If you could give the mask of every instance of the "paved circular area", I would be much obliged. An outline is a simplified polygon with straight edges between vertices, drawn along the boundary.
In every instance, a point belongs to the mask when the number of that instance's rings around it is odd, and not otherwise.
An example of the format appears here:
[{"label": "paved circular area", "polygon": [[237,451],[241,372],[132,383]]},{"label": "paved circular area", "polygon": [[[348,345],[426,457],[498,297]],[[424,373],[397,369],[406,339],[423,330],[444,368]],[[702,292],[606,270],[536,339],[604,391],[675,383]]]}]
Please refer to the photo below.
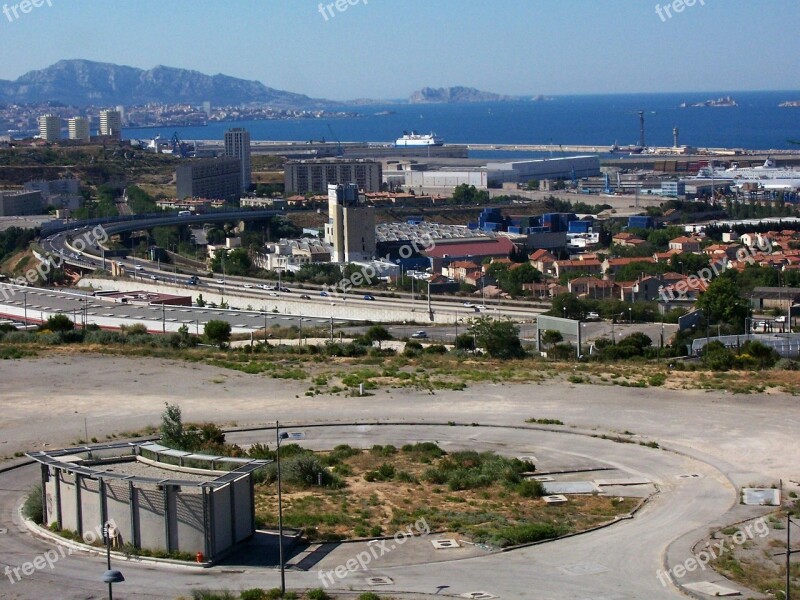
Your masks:
[{"label": "paved circular area", "polygon": [[[484,590],[502,598],[531,598],[530,590],[537,590],[535,598],[610,599],[681,598],[675,587],[660,585],[657,575],[668,552],[671,562],[681,562],[711,525],[727,523],[736,504],[736,485],[798,480],[799,449],[794,436],[800,421],[795,398],[555,384],[475,387],[463,392],[430,393],[394,390],[366,398],[302,397],[305,385],[200,366],[162,361],[86,356],[65,356],[0,363],[0,403],[7,417],[0,426],[0,452],[64,445],[82,436],[86,417],[90,437],[157,423],[165,401],[181,404],[186,419],[236,422],[237,426],[268,423],[277,419],[305,423],[362,421],[361,425],[307,430],[309,446],[324,448],[340,443],[366,445],[433,439],[447,448],[479,447],[509,454],[553,453],[580,461],[603,461],[623,472],[655,481],[661,492],[634,518],[604,530],[510,553],[492,554],[453,562],[396,566],[405,550],[389,553],[369,565],[370,571],[350,574],[342,588],[368,589],[367,577],[389,576],[395,584],[374,591],[455,594]],[[128,581],[116,589],[119,598],[171,598],[201,587],[223,588],[274,587],[278,573],[249,566],[201,572],[178,570],[167,572],[128,563],[121,565]],[[4,598],[84,598],[105,592],[98,578],[104,568],[102,559],[70,556],[12,586],[7,578],[0,579],[0,595]],[[0,535],[0,566],[18,566],[50,548],[20,531],[12,510],[38,475],[33,467],[0,475],[0,516],[8,532]],[[533,416],[564,420],[564,430],[602,433],[629,430],[672,451],[542,430],[425,425],[452,422],[521,426]],[[289,587],[315,587],[322,584],[317,568],[335,569],[351,550],[340,547],[311,570],[290,572]],[[273,440],[269,432],[232,435],[234,441]],[[414,421],[424,425],[374,426],[377,420]],[[702,477],[680,478],[689,473]]]}]

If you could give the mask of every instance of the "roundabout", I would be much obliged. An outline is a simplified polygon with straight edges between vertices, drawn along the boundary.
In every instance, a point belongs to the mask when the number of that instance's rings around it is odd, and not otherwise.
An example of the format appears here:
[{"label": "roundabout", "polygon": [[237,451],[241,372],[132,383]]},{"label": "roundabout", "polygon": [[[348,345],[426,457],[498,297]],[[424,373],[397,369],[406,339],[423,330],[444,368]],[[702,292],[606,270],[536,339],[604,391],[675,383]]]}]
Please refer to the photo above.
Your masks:
[{"label": "roundabout", "polygon": [[[303,446],[321,452],[345,443],[355,448],[433,442],[449,453],[465,450],[491,451],[506,457],[536,457],[537,474],[547,472],[555,484],[594,482],[608,496],[632,495],[646,501],[631,518],[618,519],[609,527],[510,551],[464,543],[467,539],[451,531],[417,535],[390,549],[397,533],[415,525],[413,520],[385,534],[390,543],[372,551],[370,542],[295,545],[288,560],[287,589],[327,588],[331,591],[373,590],[385,597],[459,596],[481,591],[499,598],[586,599],[684,598],[676,584],[724,580],[709,568],[664,582],[658,575],[691,557],[693,545],[712,528],[764,514],[768,509],[738,505],[738,487],[796,479],[797,449],[791,438],[798,421],[792,398],[681,393],[664,390],[624,390],[560,384],[533,386],[489,386],[431,396],[404,390],[379,398],[294,399],[290,382],[267,401],[252,386],[259,378],[236,374],[241,392],[226,412],[238,425],[229,429],[227,441],[244,446],[272,441],[274,434],[259,415],[276,414],[307,434]],[[126,580],[114,590],[118,598],[178,598],[200,589],[237,590],[278,586],[274,539],[264,536],[211,570],[130,562],[117,563]],[[85,598],[89,593],[101,598],[104,557],[75,553],[60,560],[54,569],[41,570],[13,584],[3,578],[0,593],[5,598]],[[53,547],[27,533],[15,511],[40,472],[33,466],[24,466],[0,474],[0,512],[6,532],[0,536],[0,566],[18,566]],[[163,374],[147,378],[122,418],[109,418],[113,399],[95,403],[93,429],[111,433],[131,422],[156,423],[163,405],[160,392],[179,377],[212,377],[220,370],[165,362]],[[177,399],[192,420],[220,420],[211,392]],[[40,439],[42,422],[16,422],[15,435],[22,439]],[[565,426],[536,426],[523,423],[532,416],[563,419]],[[47,421],[51,438],[70,439],[60,428],[69,417]],[[140,375],[149,361],[114,359]],[[36,405],[9,407],[12,422]],[[432,541],[455,538],[459,547],[437,549]],[[371,557],[363,570],[356,559],[366,551]],[[35,399],[35,381],[29,389],[16,392]],[[64,391],[67,398],[84,390],[77,385]],[[39,369],[51,369],[48,360],[39,360]],[[92,357],[69,359],[91,365]],[[575,397],[574,389],[593,393]]]}]

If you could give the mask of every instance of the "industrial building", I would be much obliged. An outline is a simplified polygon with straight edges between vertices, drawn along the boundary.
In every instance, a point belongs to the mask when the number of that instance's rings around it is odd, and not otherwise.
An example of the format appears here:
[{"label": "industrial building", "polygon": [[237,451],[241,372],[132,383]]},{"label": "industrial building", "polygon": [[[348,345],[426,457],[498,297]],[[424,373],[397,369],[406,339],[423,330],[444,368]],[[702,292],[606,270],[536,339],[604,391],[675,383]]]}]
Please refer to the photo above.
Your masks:
[{"label": "industrial building", "polygon": [[38,117],[39,137],[48,142],[58,142],[61,138],[61,127],[62,121],[60,117],[50,114],[49,114]]},{"label": "industrial building", "polygon": [[224,140],[225,144],[225,156],[227,157],[239,159],[241,164],[241,183],[243,191],[249,190],[252,183],[251,154],[251,140],[249,132],[245,129],[241,128],[234,128],[225,132]]},{"label": "industrial building", "polygon": [[68,128],[68,136],[70,140],[78,140],[89,141],[90,137],[90,122],[88,118],[82,117],[74,117],[67,120]]},{"label": "industrial building", "polygon": [[24,190],[28,192],[41,192],[41,201],[43,206],[53,206],[59,209],[65,209],[74,210],[80,208],[83,203],[83,198],[79,192],[79,180],[76,178],[65,178],[53,180],[36,180],[28,182],[24,184]]},{"label": "industrial building", "polygon": [[376,255],[376,246],[375,209],[366,205],[365,201],[360,197],[358,187],[353,183],[345,185],[328,185],[328,194],[329,220],[325,227],[325,241],[333,247],[331,262],[338,263],[346,263],[371,260]]},{"label": "industrial building", "polygon": [[587,156],[577,156],[539,159],[505,162],[491,162],[486,165],[488,183],[489,187],[501,187],[507,183],[522,184],[534,179],[539,180],[577,179],[589,177],[601,176],[599,156],[593,155]]},{"label": "industrial building", "polygon": [[[491,162],[481,166],[442,166],[435,168],[420,164],[403,166],[404,188],[415,193],[445,193],[460,185],[469,185],[478,189],[501,188],[506,185],[515,184],[524,184],[531,180],[575,180],[590,177],[596,177],[601,175],[599,157],[593,155],[501,162]],[[392,183],[398,179],[398,174],[392,171],[391,177]]]},{"label": "industrial building", "polygon": [[100,112],[99,125],[99,132],[101,136],[121,137],[122,123],[122,116],[120,112],[116,110],[103,110]]},{"label": "industrial building", "polygon": [[42,194],[38,191],[0,190],[0,217],[13,216],[36,215],[41,213],[43,209]]},{"label": "industrial building", "polygon": [[376,192],[381,190],[382,174],[382,167],[381,163],[369,160],[350,160],[333,159],[325,160],[289,161],[285,166],[284,182],[287,195],[296,194],[327,194],[329,185],[341,185],[354,184],[359,190],[367,192]]},{"label": "industrial building", "polygon": [[185,162],[176,168],[177,194],[179,199],[194,198],[221,199],[231,202],[238,200],[242,194],[242,181],[240,160],[235,158],[221,158],[217,159],[203,159]]},{"label": "industrial building", "polygon": [[79,536],[114,523],[112,545],[125,546],[152,551],[188,553],[205,562],[213,562],[223,556],[235,545],[255,535],[255,514],[253,473],[267,465],[270,461],[197,454],[170,449],[151,442],[134,444],[123,443],[30,453],[29,457],[40,463],[44,526],[57,525],[60,530],[76,531]]}]

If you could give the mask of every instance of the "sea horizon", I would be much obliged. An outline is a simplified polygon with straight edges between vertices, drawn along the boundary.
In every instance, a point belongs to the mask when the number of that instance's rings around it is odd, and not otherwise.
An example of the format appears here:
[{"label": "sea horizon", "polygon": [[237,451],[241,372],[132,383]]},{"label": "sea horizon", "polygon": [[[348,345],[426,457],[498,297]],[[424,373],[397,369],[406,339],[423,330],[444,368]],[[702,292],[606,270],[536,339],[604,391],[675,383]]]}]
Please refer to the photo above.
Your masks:
[{"label": "sea horizon", "polygon": [[[547,96],[545,101],[522,100],[453,104],[425,103],[341,105],[338,110],[356,112],[361,116],[349,118],[318,118],[213,122],[204,126],[123,128],[125,139],[151,139],[157,135],[170,138],[176,132],[182,140],[223,140],[225,130],[235,126],[249,129],[253,141],[326,141],[391,143],[406,131],[434,132],[450,144],[531,144],[619,146],[636,145],[639,140],[639,110],[645,111],[646,146],[672,146],[674,126],[679,129],[679,143],[696,147],[739,148],[761,150],[786,150],[794,148],[790,141],[800,138],[799,108],[780,108],[782,102],[800,101],[800,91],[738,92],[715,92],[577,95]],[[679,107],[684,102],[689,104],[718,99],[730,95],[739,105],[735,107]]]}]

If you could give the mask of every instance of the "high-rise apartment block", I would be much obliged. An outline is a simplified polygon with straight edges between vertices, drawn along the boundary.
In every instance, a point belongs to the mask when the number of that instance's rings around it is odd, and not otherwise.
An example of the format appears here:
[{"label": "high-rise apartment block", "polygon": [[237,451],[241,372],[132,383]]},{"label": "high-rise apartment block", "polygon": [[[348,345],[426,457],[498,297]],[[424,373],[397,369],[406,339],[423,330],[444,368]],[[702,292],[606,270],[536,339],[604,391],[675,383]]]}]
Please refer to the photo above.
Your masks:
[{"label": "high-rise apartment block", "polygon": [[39,137],[48,142],[58,142],[61,138],[61,127],[62,121],[60,117],[50,114],[49,114],[38,117]]},{"label": "high-rise apartment block", "polygon": [[251,141],[249,132],[242,128],[234,128],[226,131],[224,140],[225,144],[225,157],[240,159],[241,165],[241,183],[243,191],[247,191],[251,186],[252,175],[251,174]]},{"label": "high-rise apartment block", "polygon": [[325,225],[325,240],[333,246],[332,263],[346,263],[372,260],[376,252],[375,213],[374,208],[367,206],[364,201],[359,195],[358,187],[354,184],[345,185],[328,185],[329,222]]}]

